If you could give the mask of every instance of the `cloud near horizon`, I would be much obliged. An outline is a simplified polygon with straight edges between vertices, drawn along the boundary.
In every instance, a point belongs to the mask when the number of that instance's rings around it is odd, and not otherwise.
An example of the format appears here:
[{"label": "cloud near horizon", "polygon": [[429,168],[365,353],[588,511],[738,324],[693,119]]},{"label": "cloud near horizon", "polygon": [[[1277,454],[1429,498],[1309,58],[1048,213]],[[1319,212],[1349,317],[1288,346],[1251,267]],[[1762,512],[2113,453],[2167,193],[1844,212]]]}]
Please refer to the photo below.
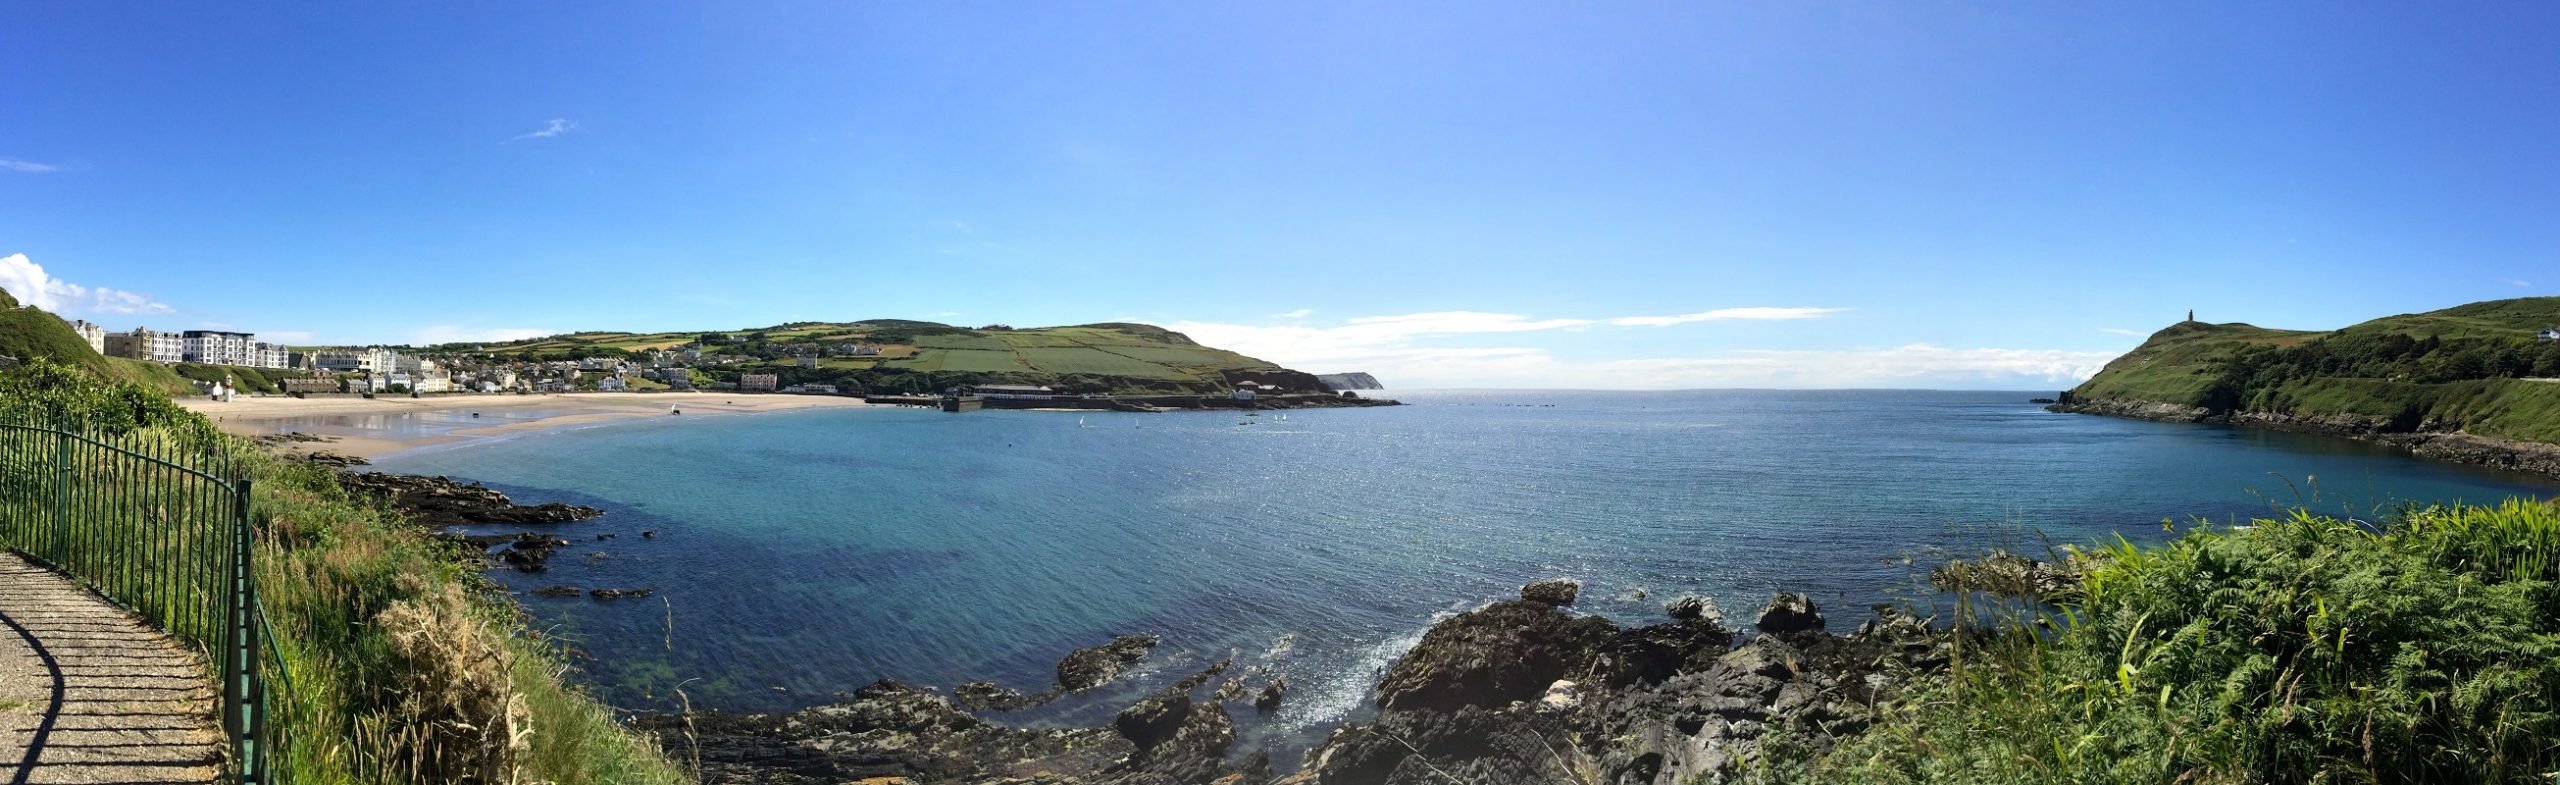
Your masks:
[{"label": "cloud near horizon", "polygon": [[2116,356],[2111,352],[2000,348],[1951,348],[1921,342],[1895,346],[1804,350],[1740,350],[1702,356],[1568,361],[1541,347],[1434,346],[1434,340],[1470,335],[1515,334],[1609,326],[1656,327],[1729,320],[1792,320],[1818,318],[1846,310],[1833,308],[1734,308],[1674,316],[1597,319],[1534,319],[1520,314],[1456,311],[1356,318],[1337,326],[1249,325],[1190,321],[1162,324],[1202,342],[1312,372],[1367,371],[1394,387],[1561,387],[1603,389],[1665,389],[1719,387],[1850,387],[2014,384],[2024,387],[2066,386],[2088,378]]},{"label": "cloud near horizon", "polygon": [[54,277],[23,253],[0,256],[0,289],[5,289],[23,305],[30,305],[56,314],[93,315],[140,315],[174,313],[175,309],[144,294],[110,288],[81,286]]}]

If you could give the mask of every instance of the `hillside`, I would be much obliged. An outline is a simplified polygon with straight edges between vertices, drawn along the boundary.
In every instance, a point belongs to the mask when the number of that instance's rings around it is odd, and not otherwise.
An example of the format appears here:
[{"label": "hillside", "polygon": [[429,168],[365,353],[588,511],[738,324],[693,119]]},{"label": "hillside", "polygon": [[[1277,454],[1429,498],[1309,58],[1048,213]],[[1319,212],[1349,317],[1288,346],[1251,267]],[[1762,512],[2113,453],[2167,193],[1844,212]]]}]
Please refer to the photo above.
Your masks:
[{"label": "hillside", "polygon": [[18,307],[16,299],[0,291],[0,355],[25,360],[40,358],[85,369],[107,380],[132,382],[171,395],[192,394],[196,389],[165,366],[126,359],[105,357],[95,351],[59,317],[34,307]]},{"label": "hillside", "polygon": [[2545,381],[2560,376],[2560,342],[2537,342],[2536,331],[2560,324],[2560,296],[2480,302],[2436,311],[2385,317],[2326,332],[2272,330],[2241,324],[2183,323],[2166,328],[2065,396],[2059,410],[2181,420],[2211,420],[2369,436],[2451,434],[2538,443],[2560,443],[2560,382]]},{"label": "hillside", "polygon": [[1182,334],[1151,325],[1114,323],[1018,329],[997,325],[974,329],[930,322],[885,319],[837,323],[802,322],[751,330],[658,333],[584,332],[500,344],[431,346],[433,352],[486,354],[495,359],[552,360],[637,356],[698,346],[703,358],[695,366],[727,373],[773,373],[785,384],[816,383],[856,386],[872,392],[930,392],[961,384],[1039,384],[1073,392],[1218,393],[1245,379],[1298,391],[1324,391],[1315,377],[1239,353],[1200,345]]}]

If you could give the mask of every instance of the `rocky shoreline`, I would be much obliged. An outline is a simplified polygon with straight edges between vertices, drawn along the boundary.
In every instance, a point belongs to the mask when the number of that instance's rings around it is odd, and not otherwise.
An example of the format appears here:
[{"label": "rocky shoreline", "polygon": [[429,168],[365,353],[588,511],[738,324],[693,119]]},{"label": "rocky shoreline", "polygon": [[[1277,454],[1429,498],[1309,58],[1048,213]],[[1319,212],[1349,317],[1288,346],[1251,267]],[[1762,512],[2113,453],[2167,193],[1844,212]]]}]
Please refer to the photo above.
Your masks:
[{"label": "rocky shoreline", "polygon": [[2420,458],[2560,477],[2560,445],[2498,438],[2462,432],[2457,424],[2432,420],[2410,423],[2384,417],[2343,414],[2310,416],[2270,412],[2239,412],[2217,415],[2204,408],[2149,401],[2100,400],[2062,402],[2045,407],[2048,411],[2169,422],[2217,424],[2338,436],[2401,448]]},{"label": "rocky shoreline", "polygon": [[[1287,699],[1286,683],[1273,679],[1257,693],[1237,678],[1209,689],[1233,664],[1224,660],[1137,700],[1105,727],[1048,729],[1012,727],[971,714],[960,700],[930,688],[882,680],[830,704],[787,714],[734,714],[712,711],[637,717],[635,726],[655,733],[671,756],[700,762],[704,783],[819,783],[1037,785],[1440,785],[1444,783],[1585,782],[1661,785],[1724,781],[1769,742],[1817,750],[1866,727],[1878,706],[1913,676],[1945,668],[1952,634],[1886,608],[1849,635],[1828,634],[1820,610],[1802,595],[1778,594],[1759,612],[1750,637],[1728,628],[1710,600],[1683,597],[1666,606],[1667,621],[1632,628],[1568,612],[1579,586],[1551,580],[1435,625],[1387,671],[1376,687],[1374,720],[1340,726],[1302,761],[1279,767],[1262,751],[1236,751],[1231,701],[1268,711]],[[1068,656],[1069,662],[1132,661],[1145,650],[1125,638]],[[959,690],[983,706],[988,690],[971,685]],[[1059,687],[1070,684],[1064,662]]]}]

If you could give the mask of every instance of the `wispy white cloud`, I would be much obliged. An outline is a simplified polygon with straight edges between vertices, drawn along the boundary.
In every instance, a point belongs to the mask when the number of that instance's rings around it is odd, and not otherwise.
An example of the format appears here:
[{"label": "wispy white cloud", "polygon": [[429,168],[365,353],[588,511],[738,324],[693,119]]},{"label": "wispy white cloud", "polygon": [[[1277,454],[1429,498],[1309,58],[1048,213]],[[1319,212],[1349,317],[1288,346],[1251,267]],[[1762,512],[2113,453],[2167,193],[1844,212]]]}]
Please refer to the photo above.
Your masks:
[{"label": "wispy white cloud", "polygon": [[1738,387],[2009,386],[2015,388],[2063,387],[2087,378],[2114,357],[2114,353],[2012,348],[1953,348],[1924,343],[1817,350],[1740,350],[1701,356],[1594,360],[1569,359],[1542,347],[1445,345],[1458,337],[1582,330],[1610,326],[1650,327],[1732,319],[1798,319],[1822,317],[1839,309],[1751,309],[1725,309],[1719,318],[1625,317],[1606,319],[1535,319],[1515,314],[1457,311],[1348,319],[1336,326],[1234,324],[1180,320],[1162,325],[1208,344],[1313,372],[1369,371],[1397,387],[1557,387],[1644,389]]},{"label": "wispy white cloud", "polygon": [[2149,334],[2138,330],[2116,327],[2101,327],[2097,330],[2105,333],[2136,337],[2147,337]]},{"label": "wispy white cloud", "polygon": [[563,118],[555,118],[548,121],[544,127],[535,131],[513,137],[508,141],[549,138],[556,137],[576,129],[578,125],[575,121]]},{"label": "wispy white cloud", "polygon": [[1744,307],[1713,310],[1682,315],[1621,317],[1607,320],[1610,324],[1624,326],[1669,326],[1699,322],[1737,320],[1794,320],[1819,318],[1850,310],[1844,308],[1789,307]]},{"label": "wispy white cloud", "polygon": [[407,341],[413,345],[430,345],[448,343],[494,343],[520,340],[558,334],[563,331],[550,328],[516,327],[475,327],[451,325],[433,325],[413,331]]},{"label": "wispy white cloud", "polygon": [[2518,279],[2510,279],[2507,283],[2515,287],[2529,287],[2533,285],[2529,281]]},{"label": "wispy white cloud", "polygon": [[1295,310],[1279,313],[1272,314],[1270,318],[1287,320],[1302,319],[1308,317],[1315,312],[1311,309],[1300,308]]},{"label": "wispy white cloud", "polygon": [[65,170],[65,166],[24,160],[7,158],[0,158],[0,171],[34,174],[59,172]]},{"label": "wispy white cloud", "polygon": [[175,309],[146,295],[112,288],[82,286],[54,277],[22,252],[0,257],[0,289],[5,289],[24,305],[31,305],[50,312],[86,315],[142,315],[172,313]]}]

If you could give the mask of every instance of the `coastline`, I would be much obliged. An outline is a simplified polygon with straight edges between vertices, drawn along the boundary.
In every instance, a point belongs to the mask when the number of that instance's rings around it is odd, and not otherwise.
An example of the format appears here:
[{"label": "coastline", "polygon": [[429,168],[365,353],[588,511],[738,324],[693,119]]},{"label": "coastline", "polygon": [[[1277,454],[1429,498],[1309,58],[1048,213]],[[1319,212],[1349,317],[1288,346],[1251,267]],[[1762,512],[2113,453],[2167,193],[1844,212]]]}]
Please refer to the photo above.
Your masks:
[{"label": "coastline", "polygon": [[2214,424],[2335,436],[2401,448],[2417,458],[2560,478],[2560,445],[2500,438],[2441,428],[2442,423],[2425,422],[2415,431],[2393,429],[2390,418],[2347,415],[2306,416],[2271,412],[2239,412],[2216,416],[2203,408],[2159,402],[2105,399],[2051,404],[2045,410],[2060,413],[2095,415],[2162,422]]},{"label": "coastline", "polygon": [[[251,438],[298,432],[324,437],[325,441],[282,443],[273,447],[282,454],[328,453],[370,459],[420,447],[449,444],[525,432],[648,417],[665,417],[672,408],[688,414],[738,414],[821,408],[869,408],[877,406],[855,398],[833,396],[703,392],[664,392],[656,393],[467,394],[417,398],[398,397],[305,399],[285,397],[242,397],[226,403],[203,398],[181,400],[179,405],[210,418],[225,432]],[[435,428],[410,427],[415,421],[396,426],[390,418],[415,418],[421,415],[437,418]],[[485,424],[470,421],[471,412],[495,412],[513,416],[494,418]]]}]

